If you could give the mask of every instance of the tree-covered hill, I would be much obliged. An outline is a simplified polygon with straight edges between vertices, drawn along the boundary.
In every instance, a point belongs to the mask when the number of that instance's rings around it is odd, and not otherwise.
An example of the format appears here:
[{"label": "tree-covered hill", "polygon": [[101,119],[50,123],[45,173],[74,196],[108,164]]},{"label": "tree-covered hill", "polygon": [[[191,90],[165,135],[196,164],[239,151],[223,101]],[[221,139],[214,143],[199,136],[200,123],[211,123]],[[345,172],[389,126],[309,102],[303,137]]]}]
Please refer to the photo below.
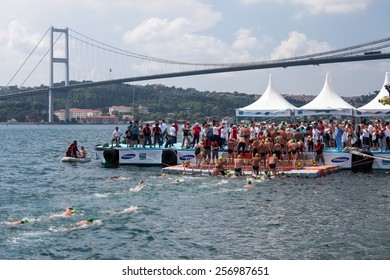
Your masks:
[{"label": "tree-covered hill", "polygon": [[[231,93],[227,92],[217,92],[201,91],[191,88],[186,89],[161,85],[148,85],[144,86],[123,84],[103,86],[71,90],[70,94],[71,98],[70,108],[91,109],[98,109],[103,111],[103,114],[108,114],[108,108],[112,106],[125,106],[134,107],[134,118],[145,120],[163,119],[169,117],[174,120],[183,119],[193,121],[200,121],[208,117],[215,119],[220,119],[224,117],[233,117],[236,109],[253,103],[259,96],[235,92]],[[34,96],[12,99],[13,100],[0,101],[0,122],[4,122],[13,118],[20,122],[29,121],[34,122],[47,121],[48,103],[48,98],[46,94],[38,96]],[[302,106],[314,98],[316,96],[304,95],[283,95],[289,102],[298,107]],[[348,102],[356,107],[362,106],[372,100],[377,93],[355,97],[345,98]],[[63,95],[59,94],[54,100],[54,104],[55,110],[64,109],[64,100]],[[19,90],[16,86],[9,88],[0,90],[0,94],[15,92]],[[148,108],[149,113],[145,115],[138,112],[138,105],[141,105]],[[74,81],[70,83],[78,83]]]}]

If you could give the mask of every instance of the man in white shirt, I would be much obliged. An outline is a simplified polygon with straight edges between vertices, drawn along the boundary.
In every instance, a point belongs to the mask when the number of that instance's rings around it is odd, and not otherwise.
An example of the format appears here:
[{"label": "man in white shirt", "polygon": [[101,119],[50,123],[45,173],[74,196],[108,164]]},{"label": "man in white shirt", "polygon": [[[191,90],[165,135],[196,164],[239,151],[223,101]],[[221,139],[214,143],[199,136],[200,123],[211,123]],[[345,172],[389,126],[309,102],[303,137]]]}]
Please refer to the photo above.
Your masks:
[{"label": "man in white shirt", "polygon": [[167,132],[166,129],[167,131],[167,126],[165,122],[165,120],[162,120],[160,127],[161,131],[160,140],[160,144],[162,145],[164,141],[164,138]]},{"label": "man in white shirt", "polygon": [[111,146],[113,146],[113,142],[116,142],[116,144],[120,144],[120,139],[122,135],[122,132],[118,129],[120,128],[116,127],[113,133],[113,137],[111,141]]}]

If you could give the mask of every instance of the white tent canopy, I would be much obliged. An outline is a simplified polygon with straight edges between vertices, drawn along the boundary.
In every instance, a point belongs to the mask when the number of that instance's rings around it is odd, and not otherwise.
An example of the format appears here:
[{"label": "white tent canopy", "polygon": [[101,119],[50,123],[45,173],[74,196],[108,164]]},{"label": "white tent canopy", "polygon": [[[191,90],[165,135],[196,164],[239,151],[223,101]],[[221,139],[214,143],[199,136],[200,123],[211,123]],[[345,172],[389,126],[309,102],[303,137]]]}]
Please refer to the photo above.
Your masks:
[{"label": "white tent canopy", "polygon": [[253,103],[247,106],[242,108],[236,109],[236,116],[241,117],[258,117],[281,116],[290,117],[292,109],[293,110],[297,108],[291,104],[278,93],[275,89],[272,77],[270,73],[268,87],[260,98]]},{"label": "white tent canopy", "polygon": [[387,84],[390,84],[390,73],[386,71],[384,82],[382,87],[380,91],[376,97],[371,101],[365,105],[357,109],[357,116],[379,116],[390,115],[390,106],[388,105],[383,105],[383,104],[379,102],[379,99],[389,95],[388,91],[383,87]]},{"label": "white tent canopy", "polygon": [[329,73],[327,73],[324,85],[321,91],[316,98],[307,104],[301,107],[295,111],[295,116],[318,115],[329,115],[327,114],[336,115],[352,115],[355,108],[343,99],[334,91]]}]

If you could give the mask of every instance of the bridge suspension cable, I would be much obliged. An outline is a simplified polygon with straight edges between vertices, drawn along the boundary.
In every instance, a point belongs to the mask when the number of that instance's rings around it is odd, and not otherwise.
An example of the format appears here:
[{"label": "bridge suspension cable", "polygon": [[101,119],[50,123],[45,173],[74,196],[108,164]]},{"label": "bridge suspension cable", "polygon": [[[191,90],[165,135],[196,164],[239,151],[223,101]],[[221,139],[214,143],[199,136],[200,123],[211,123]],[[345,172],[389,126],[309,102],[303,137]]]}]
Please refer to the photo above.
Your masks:
[{"label": "bridge suspension cable", "polygon": [[[7,84],[6,87],[8,87],[13,80],[23,67],[32,55],[43,40],[46,36],[50,29],[51,28],[49,28],[42,37],[30,53],[15,73]],[[31,72],[29,76],[32,74]],[[35,66],[34,71],[36,68]]]},{"label": "bridge suspension cable", "polygon": [[86,44],[117,54],[140,59],[162,63],[193,66],[214,67],[231,67],[249,65],[262,63],[266,64],[271,63],[314,58],[325,56],[337,57],[338,56],[348,56],[365,52],[384,49],[390,47],[390,43],[386,44],[382,44],[390,41],[390,37],[366,43],[324,52],[305,55],[287,58],[272,60],[248,62],[234,63],[205,63],[201,62],[197,63],[180,61],[158,58],[140,54],[117,48],[98,41],[69,28],[73,32],[85,38],[91,42],[69,35],[69,36]]}]

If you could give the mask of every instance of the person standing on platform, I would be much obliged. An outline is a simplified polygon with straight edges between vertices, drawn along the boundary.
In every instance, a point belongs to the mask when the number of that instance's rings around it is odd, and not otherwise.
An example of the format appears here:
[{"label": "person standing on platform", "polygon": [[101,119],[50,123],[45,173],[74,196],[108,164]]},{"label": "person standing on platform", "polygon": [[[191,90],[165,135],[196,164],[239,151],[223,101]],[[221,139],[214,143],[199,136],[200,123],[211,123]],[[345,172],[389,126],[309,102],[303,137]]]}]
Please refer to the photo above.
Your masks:
[{"label": "person standing on platform", "polygon": [[194,127],[192,128],[193,134],[193,138],[192,147],[195,147],[196,144],[199,143],[201,130],[202,130],[200,126],[199,127],[199,123],[195,123]]},{"label": "person standing on platform", "polygon": [[113,147],[113,144],[115,141],[118,146],[120,143],[120,139],[122,135],[121,129],[120,131],[118,127],[116,127],[113,133],[113,136],[111,142],[111,147]]},{"label": "person standing on platform", "polygon": [[335,134],[336,145],[337,151],[342,151],[343,147],[342,148],[342,143],[343,127],[342,129],[341,124],[338,124],[336,128],[336,132],[335,130],[336,136]]}]

